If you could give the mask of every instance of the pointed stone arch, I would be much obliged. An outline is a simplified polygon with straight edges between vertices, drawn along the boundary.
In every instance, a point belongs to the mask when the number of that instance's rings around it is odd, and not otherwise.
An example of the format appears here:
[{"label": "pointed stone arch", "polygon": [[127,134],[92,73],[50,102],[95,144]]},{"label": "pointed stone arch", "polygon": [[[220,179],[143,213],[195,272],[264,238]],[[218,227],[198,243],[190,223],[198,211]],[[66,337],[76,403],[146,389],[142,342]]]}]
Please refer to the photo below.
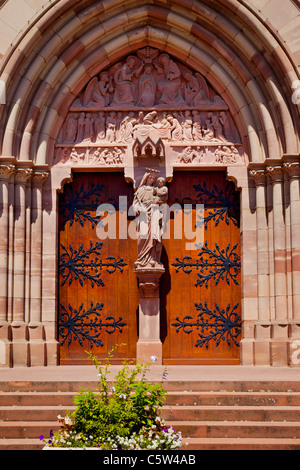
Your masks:
[{"label": "pointed stone arch", "polygon": [[[227,175],[241,190],[241,206],[243,241],[243,316],[245,336],[242,341],[242,363],[280,363],[280,353],[284,364],[288,364],[292,340],[299,337],[298,259],[300,248],[297,240],[298,228],[297,219],[291,220],[299,210],[299,196],[297,192],[299,149],[299,105],[292,102],[293,84],[300,77],[291,52],[273,27],[267,24],[256,10],[237,0],[221,0],[217,2],[172,0],[164,5],[157,1],[102,1],[56,0],[36,13],[12,43],[0,64],[1,79],[6,89],[6,105],[0,105],[0,182],[3,193],[1,267],[5,280],[1,285],[0,333],[6,349],[1,362],[12,365],[56,364],[57,341],[56,336],[56,214],[57,192],[73,175],[69,167],[58,174],[53,166],[55,146],[71,105],[92,78],[141,48],[149,46],[169,54],[194,71],[199,72],[228,105],[234,122],[239,132],[249,167],[227,167]],[[274,233],[274,223],[280,225],[281,241]],[[262,219],[262,207],[267,208],[267,220]],[[279,213],[279,206],[285,215],[285,227]]]}]

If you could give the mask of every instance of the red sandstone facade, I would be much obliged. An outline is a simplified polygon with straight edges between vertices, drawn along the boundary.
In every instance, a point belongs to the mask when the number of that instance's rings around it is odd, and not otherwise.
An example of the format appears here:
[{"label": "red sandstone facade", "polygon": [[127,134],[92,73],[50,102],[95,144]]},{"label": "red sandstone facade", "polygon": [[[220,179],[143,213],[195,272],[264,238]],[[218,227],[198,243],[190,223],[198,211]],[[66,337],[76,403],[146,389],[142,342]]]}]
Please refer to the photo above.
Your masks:
[{"label": "red sandstone facade", "polygon": [[[59,196],[75,174],[118,172],[136,189],[148,164],[159,170],[170,186],[177,172],[190,171],[194,173],[222,171],[240,194],[240,305],[241,331],[239,345],[239,363],[246,365],[299,366],[297,350],[300,346],[300,233],[299,151],[300,71],[299,5],[297,1],[261,0],[171,1],[81,1],[71,0],[43,1],[7,0],[0,10],[1,30],[6,32],[1,42],[0,78],[2,89],[0,147],[0,217],[0,366],[44,366],[60,364],[59,325]],[[144,358],[152,351],[163,362],[159,315],[158,275],[142,279],[139,292],[139,335],[137,343],[137,357]],[[112,111],[120,114],[119,135],[107,131]],[[84,130],[80,139],[70,123],[76,113],[84,119]],[[95,121],[101,111],[107,122],[103,135],[95,133]],[[122,81],[121,73],[131,56],[135,75]],[[223,121],[219,135],[216,127],[208,137],[215,115]],[[173,126],[176,113],[183,113],[178,135]],[[135,121],[135,130],[127,130],[129,112]],[[144,139],[149,138],[150,150],[138,146]],[[96,84],[102,85],[106,91],[97,95]],[[112,78],[110,91],[103,72]],[[225,118],[232,124],[226,137]],[[191,134],[187,117],[193,116]],[[94,123],[93,132],[87,129],[91,119]],[[145,68],[148,59],[152,71]],[[198,122],[201,134],[196,136]]]}]

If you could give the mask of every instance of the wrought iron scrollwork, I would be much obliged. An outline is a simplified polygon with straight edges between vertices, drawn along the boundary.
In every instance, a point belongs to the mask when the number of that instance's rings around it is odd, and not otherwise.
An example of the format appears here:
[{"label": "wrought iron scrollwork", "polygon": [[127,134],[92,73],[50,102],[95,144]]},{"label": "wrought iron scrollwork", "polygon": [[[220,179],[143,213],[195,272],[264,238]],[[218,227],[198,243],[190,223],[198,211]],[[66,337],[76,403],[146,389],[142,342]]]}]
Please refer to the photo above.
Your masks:
[{"label": "wrought iron scrollwork", "polygon": [[104,322],[101,317],[101,313],[104,305],[103,303],[97,303],[95,306],[91,300],[91,305],[89,309],[85,310],[82,303],[78,309],[78,310],[69,305],[68,310],[64,305],[60,303],[61,311],[59,317],[59,335],[61,339],[60,346],[62,346],[67,340],[68,346],[74,341],[78,341],[82,348],[85,340],[88,341],[91,349],[93,346],[100,347],[104,346],[103,342],[100,336],[103,330],[108,334],[112,334],[116,331],[122,332],[124,327],[128,324],[124,323],[121,316],[117,321],[113,316],[107,316]]},{"label": "wrought iron scrollwork", "polygon": [[239,199],[239,193],[236,191],[231,183],[227,184],[224,190],[217,187],[217,185],[214,185],[212,190],[208,189],[205,181],[203,184],[194,185],[194,189],[198,193],[195,198],[186,197],[181,200],[175,199],[176,202],[182,207],[186,205],[194,206],[198,205],[202,205],[208,210],[208,214],[203,213],[197,216],[196,228],[204,226],[207,230],[209,221],[214,221],[216,228],[222,220],[229,226],[230,220],[235,226],[239,226],[239,210],[240,206]]},{"label": "wrought iron scrollwork", "polygon": [[176,258],[176,262],[171,264],[176,268],[176,272],[179,272],[180,268],[185,274],[190,274],[194,268],[198,271],[198,278],[194,286],[200,286],[205,285],[206,289],[208,287],[208,283],[212,278],[215,282],[215,286],[217,286],[221,280],[225,280],[228,285],[230,285],[230,281],[237,285],[239,284],[237,279],[241,266],[240,257],[235,251],[238,245],[236,243],[230,250],[230,245],[229,243],[225,249],[220,249],[219,245],[216,242],[214,250],[209,249],[206,241],[198,256],[200,258],[194,261],[191,257],[187,256],[182,259]]},{"label": "wrought iron scrollwork", "polygon": [[94,246],[91,240],[89,248],[85,250],[82,243],[78,249],[74,249],[70,244],[68,249],[61,243],[61,253],[59,261],[59,272],[62,278],[61,286],[64,286],[67,281],[70,286],[74,280],[78,280],[82,287],[85,280],[89,280],[93,288],[95,284],[98,286],[104,286],[104,283],[101,277],[103,268],[106,268],[106,272],[112,274],[118,270],[123,273],[123,267],[127,265],[121,257],[118,261],[114,256],[108,256],[104,261],[99,258],[103,244],[102,242],[97,242]]},{"label": "wrought iron scrollwork", "polygon": [[[96,211],[99,205],[103,204],[103,194],[104,184],[95,184],[92,182],[88,190],[82,185],[79,190],[75,190],[72,186],[66,188],[61,198],[60,207],[60,213],[63,218],[63,224],[69,221],[71,227],[74,222],[79,222],[83,228],[85,222],[88,221],[94,229],[101,220],[101,215],[96,215]],[[118,208],[118,203],[114,198],[110,198],[105,201],[105,203],[111,205],[117,210]]]},{"label": "wrought iron scrollwork", "polygon": [[239,226],[239,209],[240,205],[239,200],[239,194],[231,183],[227,184],[224,190],[219,188],[215,184],[212,191],[207,188],[206,181],[202,184],[194,185],[195,192],[198,192],[197,196],[197,203],[202,204],[207,208],[212,208],[213,210],[208,213],[208,215],[199,217],[196,226],[202,226],[203,222],[206,230],[209,223],[212,219],[215,223],[216,228],[221,221],[225,221],[228,226],[231,220],[235,226]]},{"label": "wrought iron scrollwork", "polygon": [[221,309],[216,303],[214,311],[209,308],[205,300],[204,305],[201,303],[195,303],[196,310],[200,312],[199,313],[195,321],[192,316],[187,315],[181,321],[179,317],[176,317],[176,322],[171,324],[176,328],[177,333],[181,330],[187,334],[191,334],[194,330],[194,326],[198,332],[199,338],[194,346],[201,347],[205,346],[208,349],[210,342],[214,341],[217,348],[221,341],[225,341],[230,347],[232,341],[238,348],[239,346],[238,337],[240,336],[242,323],[241,322],[241,318],[237,311],[239,303],[235,304],[232,309],[230,304],[227,305],[226,309]]}]

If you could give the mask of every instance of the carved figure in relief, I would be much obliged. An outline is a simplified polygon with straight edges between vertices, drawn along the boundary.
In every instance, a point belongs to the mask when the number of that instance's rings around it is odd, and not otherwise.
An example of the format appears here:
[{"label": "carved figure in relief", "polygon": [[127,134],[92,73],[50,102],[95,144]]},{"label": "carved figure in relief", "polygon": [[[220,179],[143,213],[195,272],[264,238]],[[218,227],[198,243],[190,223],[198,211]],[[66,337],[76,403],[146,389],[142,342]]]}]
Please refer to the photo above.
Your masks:
[{"label": "carved figure in relief", "polygon": [[123,114],[122,112],[118,112],[116,115],[116,142],[120,142],[121,134],[121,127],[123,119]]},{"label": "carved figure in relief", "polygon": [[167,114],[168,113],[164,112],[161,114],[156,116],[156,117],[153,123],[153,128],[157,130],[159,137],[163,139],[170,139],[171,137],[170,133],[171,127],[169,120],[167,118]]},{"label": "carved figure in relief", "polygon": [[76,148],[72,148],[71,152],[70,153],[70,159],[72,163],[80,164],[80,163],[84,162],[84,161],[86,154],[85,152],[79,153],[78,152]]},{"label": "carved figure in relief", "polygon": [[139,81],[139,98],[138,105],[142,107],[149,107],[149,108],[153,107],[155,103],[156,93],[156,83],[155,79],[153,75],[153,66],[150,64],[145,64],[144,72]]},{"label": "carved figure in relief", "polygon": [[106,141],[109,142],[115,142],[116,138],[116,125],[117,127],[116,113],[113,111],[112,111],[106,120]]},{"label": "carved figure in relief", "polygon": [[193,159],[193,151],[192,147],[188,146],[190,147],[185,148],[181,154],[178,157],[176,161],[176,163],[182,163],[186,164],[188,163],[192,163]]},{"label": "carved figure in relief", "polygon": [[227,146],[223,146],[223,147],[219,146],[215,153],[216,161],[216,162],[226,164],[232,164],[237,163],[237,157],[239,157],[239,153],[237,149],[233,146],[229,147]]},{"label": "carved figure in relief", "polygon": [[100,112],[97,118],[95,118],[94,125],[95,127],[96,141],[100,141],[105,139],[106,131],[106,122],[105,117],[103,112]]},{"label": "carved figure in relief", "polygon": [[85,113],[81,113],[78,119],[78,129],[77,138],[77,142],[82,142],[84,138],[85,132]]},{"label": "carved figure in relief", "polygon": [[191,113],[188,109],[185,113],[183,121],[183,139],[187,141],[193,141],[193,134],[192,136],[193,128],[193,123],[191,115]]},{"label": "carved figure in relief", "polygon": [[100,75],[100,80],[98,81],[97,77],[93,78],[89,83],[84,94],[83,101],[83,105],[92,108],[96,108],[96,109],[104,107],[109,104],[109,94],[114,92],[112,81],[112,76],[105,72]]},{"label": "carved figure in relief", "polygon": [[220,115],[220,123],[222,124],[225,137],[228,140],[226,141],[232,142],[234,139],[232,130],[230,122],[225,112],[221,112]]},{"label": "carved figure in relief", "polygon": [[218,116],[210,112],[207,116],[211,123],[212,127],[214,130],[214,137],[216,140],[225,141],[227,141],[226,140],[223,134],[222,126],[218,118]]},{"label": "carved figure in relief", "polygon": [[159,74],[164,74],[164,78],[158,84],[158,88],[161,93],[161,97],[159,101],[159,104],[175,105],[184,104],[185,102],[181,94],[181,73],[179,68],[175,62],[170,58],[168,54],[162,54],[159,58],[159,62],[161,66],[155,64]]},{"label": "carved figure in relief", "polygon": [[83,142],[89,143],[92,139],[94,133],[93,128],[93,122],[94,122],[90,113],[87,113],[85,118],[84,127],[84,131]]},{"label": "carved figure in relief", "polygon": [[185,71],[183,75],[186,82],[184,89],[184,94],[186,103],[190,106],[198,106],[204,103],[209,102],[209,91],[205,80],[198,72],[194,75],[189,71]]},{"label": "carved figure in relief", "polygon": [[202,140],[203,138],[202,130],[201,119],[198,111],[194,110],[192,113],[193,117],[193,134],[194,140]]},{"label": "carved figure in relief", "polygon": [[135,116],[134,112],[130,112],[124,119],[121,125],[120,136],[120,141],[126,143],[128,143],[132,141],[133,137],[133,133],[135,120]]},{"label": "carved figure in relief", "polygon": [[171,125],[171,130],[170,128],[172,140],[175,141],[181,141],[183,137],[182,127],[177,118],[173,116],[170,113],[167,118]]},{"label": "carved figure in relief", "polygon": [[144,64],[138,69],[136,69],[137,63],[137,59],[133,56],[129,56],[125,64],[120,67],[114,74],[115,90],[114,96],[112,104],[114,106],[134,105],[134,96],[135,86],[132,80],[133,76],[139,76],[144,65]]},{"label": "carved figure in relief", "polygon": [[197,147],[195,154],[194,153],[193,163],[202,163],[203,160],[205,155],[203,149],[202,151],[201,147]]},{"label": "carved figure in relief", "polygon": [[205,122],[206,127],[207,128],[203,129],[203,136],[204,140],[209,141],[213,141],[214,139],[214,130],[213,126],[211,122],[211,120],[207,119]]},{"label": "carved figure in relief", "polygon": [[136,212],[139,217],[137,246],[138,250],[138,254],[136,263],[136,267],[152,267],[161,266],[160,257],[161,259],[162,239],[162,233],[160,225],[161,219],[156,211],[159,200],[156,195],[156,189],[154,185],[157,179],[157,175],[158,171],[149,169],[148,168],[134,196],[133,206]]},{"label": "carved figure in relief", "polygon": [[66,133],[65,142],[68,143],[73,143],[76,141],[78,128],[78,115],[76,114],[71,114],[68,118],[66,124]]}]

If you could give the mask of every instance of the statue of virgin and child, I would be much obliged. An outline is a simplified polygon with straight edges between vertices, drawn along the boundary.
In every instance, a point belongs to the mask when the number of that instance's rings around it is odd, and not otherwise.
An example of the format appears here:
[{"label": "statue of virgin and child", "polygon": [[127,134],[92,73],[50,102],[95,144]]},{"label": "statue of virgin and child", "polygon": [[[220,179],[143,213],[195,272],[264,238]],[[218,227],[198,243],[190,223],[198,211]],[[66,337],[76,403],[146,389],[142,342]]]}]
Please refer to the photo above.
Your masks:
[{"label": "statue of virgin and child", "polygon": [[162,206],[167,202],[168,196],[168,189],[165,185],[165,179],[161,177],[159,179],[157,170],[147,169],[134,196],[133,207],[138,217],[138,235],[137,242],[138,254],[136,264],[136,268],[148,268],[161,267],[162,239],[164,231],[164,223],[163,216],[164,212]]}]

